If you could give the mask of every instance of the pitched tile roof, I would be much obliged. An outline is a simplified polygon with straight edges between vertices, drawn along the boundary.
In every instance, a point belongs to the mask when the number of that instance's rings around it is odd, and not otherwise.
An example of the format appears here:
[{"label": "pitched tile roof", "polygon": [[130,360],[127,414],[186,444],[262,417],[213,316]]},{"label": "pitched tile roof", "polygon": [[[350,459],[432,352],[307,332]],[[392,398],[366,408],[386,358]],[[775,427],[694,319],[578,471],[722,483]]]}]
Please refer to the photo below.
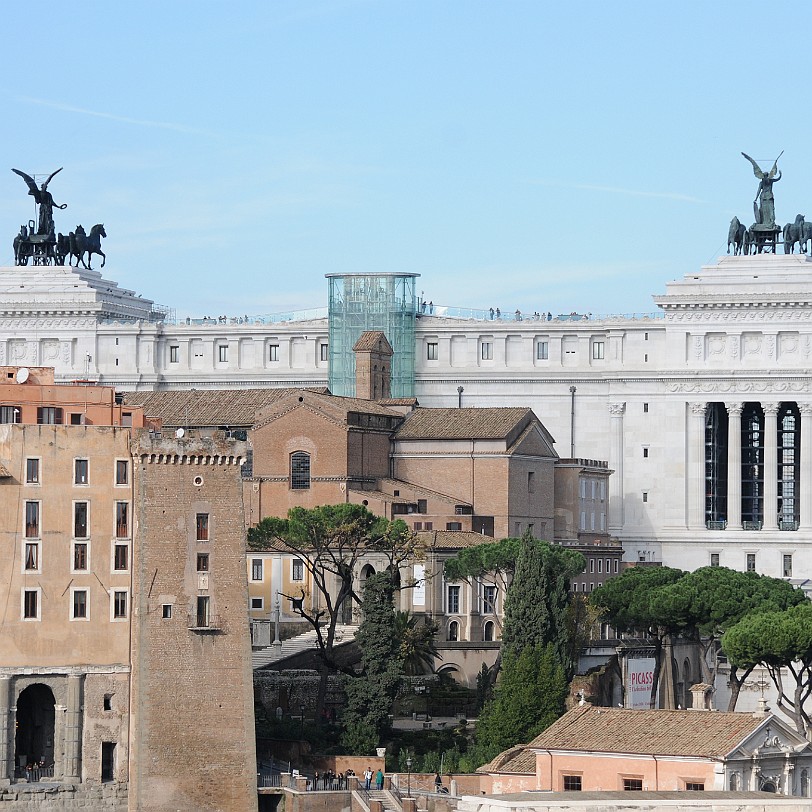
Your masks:
[{"label": "pitched tile roof", "polygon": [[[231,427],[254,425],[256,412],[261,408],[297,390],[289,388],[232,389],[147,391],[124,392],[124,403],[131,406],[140,405],[148,417],[161,418],[164,426],[173,427],[227,425]],[[307,391],[327,392],[326,387]]]},{"label": "pitched tile roof", "polygon": [[730,754],[749,735],[771,718],[755,718],[752,714],[685,710],[634,710],[583,705],[570,710],[527,745],[527,749],[572,750],[584,750],[599,752],[720,758]]},{"label": "pitched tile roof", "polygon": [[352,351],[372,351],[379,350],[383,352],[391,354],[393,350],[383,331],[379,331],[373,330],[371,331],[364,331],[352,347]]},{"label": "pitched tile roof", "polygon": [[527,745],[517,745],[496,756],[493,760],[477,769],[481,773],[495,773],[504,774],[508,773],[519,774],[531,774],[536,772],[536,758],[535,753],[527,749]]},{"label": "pitched tile roof", "polygon": [[531,409],[522,407],[450,408],[433,408],[419,407],[412,412],[396,432],[395,439],[505,439],[535,417]]},{"label": "pitched tile roof", "polygon": [[463,531],[434,530],[430,531],[418,531],[416,536],[430,548],[437,549],[460,549],[494,541],[493,538],[471,531]]}]

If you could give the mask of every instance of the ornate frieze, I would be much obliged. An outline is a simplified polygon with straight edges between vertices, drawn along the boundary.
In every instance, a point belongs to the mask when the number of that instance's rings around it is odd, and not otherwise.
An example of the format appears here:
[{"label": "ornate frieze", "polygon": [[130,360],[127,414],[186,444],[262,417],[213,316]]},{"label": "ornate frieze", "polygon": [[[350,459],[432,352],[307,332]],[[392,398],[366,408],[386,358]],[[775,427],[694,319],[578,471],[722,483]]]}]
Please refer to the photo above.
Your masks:
[{"label": "ornate frieze", "polygon": [[666,391],[673,393],[801,393],[810,391],[810,384],[808,380],[780,380],[758,379],[742,380],[738,379],[716,380],[695,380],[671,381],[665,383]]}]

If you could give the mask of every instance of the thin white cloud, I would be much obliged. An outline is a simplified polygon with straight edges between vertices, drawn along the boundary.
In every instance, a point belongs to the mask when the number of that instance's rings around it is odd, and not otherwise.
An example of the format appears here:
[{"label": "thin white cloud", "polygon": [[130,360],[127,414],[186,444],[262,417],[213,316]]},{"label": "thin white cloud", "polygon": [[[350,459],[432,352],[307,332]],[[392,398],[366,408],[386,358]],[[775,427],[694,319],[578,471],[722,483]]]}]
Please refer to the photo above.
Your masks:
[{"label": "thin white cloud", "polygon": [[618,187],[590,184],[570,184],[539,180],[530,182],[540,185],[591,191],[596,191],[638,197],[663,199],[700,204],[705,203],[701,199],[691,196],[678,193],[649,191],[630,189]]},{"label": "thin white cloud", "polygon": [[205,135],[211,135],[211,133],[198,129],[174,123],[132,118],[99,111],[91,110],[57,102],[29,97],[18,97],[18,101],[61,111],[96,117],[127,124],[133,124],[138,126],[168,130],[178,132]]}]

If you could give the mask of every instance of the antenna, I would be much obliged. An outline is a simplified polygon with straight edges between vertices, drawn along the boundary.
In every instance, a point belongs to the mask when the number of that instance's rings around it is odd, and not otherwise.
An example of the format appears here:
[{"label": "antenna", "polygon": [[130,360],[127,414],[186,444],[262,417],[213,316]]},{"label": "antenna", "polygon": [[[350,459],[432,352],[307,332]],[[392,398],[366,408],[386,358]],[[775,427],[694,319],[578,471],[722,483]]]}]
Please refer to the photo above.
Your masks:
[{"label": "antenna", "polygon": [[20,384],[24,383],[29,379],[30,375],[30,370],[25,367],[21,367],[17,372],[15,377],[17,382]]},{"label": "antenna", "polygon": [[182,439],[185,435],[185,431],[182,427],[177,429],[175,435],[177,439]]}]

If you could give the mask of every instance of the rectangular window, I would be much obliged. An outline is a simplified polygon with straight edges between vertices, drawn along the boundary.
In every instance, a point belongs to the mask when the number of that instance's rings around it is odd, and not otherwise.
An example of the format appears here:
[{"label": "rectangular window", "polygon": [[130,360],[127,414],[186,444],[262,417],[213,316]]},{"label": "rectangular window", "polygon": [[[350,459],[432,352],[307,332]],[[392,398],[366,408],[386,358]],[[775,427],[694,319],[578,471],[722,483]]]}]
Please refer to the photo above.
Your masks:
[{"label": "rectangular window", "polygon": [[39,611],[38,590],[34,589],[35,590],[23,590],[23,618],[29,620],[39,619]]},{"label": "rectangular window", "polygon": [[73,570],[78,571],[84,571],[88,569],[88,546],[86,542],[76,542],[73,546]]},{"label": "rectangular window", "polygon": [[446,530],[453,531],[462,531],[462,524],[459,522],[446,522]]},{"label": "rectangular window", "polygon": [[129,502],[116,502],[115,527],[116,538],[129,538]]},{"label": "rectangular window", "polygon": [[40,460],[37,458],[28,458],[26,461],[26,484],[39,484],[40,480]]},{"label": "rectangular window", "polygon": [[536,356],[537,360],[548,360],[549,356],[549,345],[547,341],[539,341],[536,345]]},{"label": "rectangular window", "polygon": [[209,541],[209,514],[205,513],[198,513],[196,516],[196,539],[199,541]]},{"label": "rectangular window", "polygon": [[705,787],[704,783],[696,782],[686,782],[686,791],[704,791]]},{"label": "rectangular window", "polygon": [[439,355],[438,352],[438,342],[427,342],[427,360],[438,360]]},{"label": "rectangular window", "polygon": [[643,413],[648,413],[649,411],[649,404],[647,403],[643,403]]},{"label": "rectangular window", "polygon": [[447,590],[447,614],[458,614],[460,610],[460,585],[448,585]]},{"label": "rectangular window", "polygon": [[427,511],[427,499],[417,499],[417,512],[424,515]]},{"label": "rectangular window", "polygon": [[328,356],[329,350],[329,345],[324,343],[320,344],[320,361],[324,362],[328,361],[329,355]]},{"label": "rectangular window", "polygon": [[89,481],[89,460],[85,459],[74,459],[74,484],[81,485],[86,485]]},{"label": "rectangular window", "polygon": [[129,545],[125,544],[116,544],[114,547],[114,570],[119,571],[125,571],[128,569]]},{"label": "rectangular window", "polygon": [[56,424],[61,425],[63,422],[63,412],[62,408],[52,407],[38,407],[37,412],[37,424]]},{"label": "rectangular window", "polygon": [[209,553],[198,553],[196,566],[197,572],[209,572]]},{"label": "rectangular window", "polygon": [[197,596],[196,617],[196,626],[202,628],[208,627],[210,624],[210,600],[209,596]]},{"label": "rectangular window", "polygon": [[106,783],[111,782],[115,780],[116,746],[116,742],[102,742],[101,767],[101,782]]},{"label": "rectangular window", "polygon": [[563,791],[582,791],[582,776],[578,775],[563,775]]},{"label": "rectangular window", "polygon": [[616,575],[619,571],[619,559],[615,559],[614,562],[614,572]]},{"label": "rectangular window", "polygon": [[40,503],[35,501],[27,501],[25,504],[25,538],[40,538]]},{"label": "rectangular window", "polygon": [[251,566],[251,575],[252,581],[263,581],[263,559],[252,559]]},{"label": "rectangular window", "polygon": [[70,425],[84,425],[84,414],[80,413],[70,413],[69,419]]},{"label": "rectangular window", "polygon": [[251,610],[260,610],[264,609],[264,599],[261,597],[252,597],[250,602],[250,606]]},{"label": "rectangular window", "polygon": [[113,592],[113,619],[122,619],[127,617],[127,592],[122,590],[117,590]]},{"label": "rectangular window", "polygon": [[172,615],[172,604],[162,604],[162,619],[171,619]]},{"label": "rectangular window", "polygon": [[25,570],[39,570],[39,542],[26,542],[25,547]]},{"label": "rectangular window", "polygon": [[710,553],[710,567],[720,567],[720,553]]},{"label": "rectangular window", "polygon": [[756,572],[756,553],[746,553],[746,572]]},{"label": "rectangular window", "polygon": [[783,554],[783,577],[788,578],[792,577],[792,554]]},{"label": "rectangular window", "polygon": [[535,489],[535,473],[531,471],[527,473],[527,485],[528,493],[534,493]]},{"label": "rectangular window", "polygon": [[603,569],[602,562],[603,564],[602,559],[597,559],[597,571],[598,573],[602,573]]},{"label": "rectangular window", "polygon": [[642,791],[643,788],[642,783],[642,779],[636,778],[623,778],[623,787],[624,791]]},{"label": "rectangular window", "polygon": [[87,590],[83,589],[77,589],[73,591],[72,612],[72,619],[87,619],[88,615],[88,599]]},{"label": "rectangular window", "polygon": [[88,538],[88,502],[74,502],[74,521],[73,532],[74,538]]},{"label": "rectangular window", "polygon": [[648,492],[643,492],[642,495],[642,501],[645,503],[649,502],[648,501],[648,496],[649,496]]},{"label": "rectangular window", "polygon": [[592,360],[604,360],[604,349],[605,345],[603,341],[593,341],[592,346]]},{"label": "rectangular window", "polygon": [[292,561],[292,581],[304,581],[304,564],[302,559],[298,558],[294,558]]},{"label": "rectangular window", "polygon": [[220,363],[228,363],[228,345],[218,345],[218,359]]},{"label": "rectangular window", "polygon": [[589,569],[590,573],[594,573],[595,571],[595,559],[591,558],[589,560]]},{"label": "rectangular window", "polygon": [[492,342],[487,342],[483,341],[481,344],[481,360],[493,360],[493,347]]},{"label": "rectangular window", "polygon": [[643,447],[642,452],[643,458],[648,458],[649,456],[649,448],[647,447]]},{"label": "rectangular window", "polygon": [[13,424],[20,423],[21,419],[21,410],[19,407],[11,406],[0,406],[0,424]]},{"label": "rectangular window", "polygon": [[279,362],[279,344],[270,344],[269,347],[269,361],[274,362]]},{"label": "rectangular window", "polygon": [[115,464],[116,465],[115,472],[115,485],[124,485],[128,484],[129,472],[129,460],[117,460]]},{"label": "rectangular window", "polygon": [[169,362],[173,364],[179,363],[179,346],[175,345],[171,345],[169,348]]},{"label": "rectangular window", "polygon": [[496,614],[496,603],[497,589],[495,585],[485,585],[483,588],[483,613],[488,614]]}]

